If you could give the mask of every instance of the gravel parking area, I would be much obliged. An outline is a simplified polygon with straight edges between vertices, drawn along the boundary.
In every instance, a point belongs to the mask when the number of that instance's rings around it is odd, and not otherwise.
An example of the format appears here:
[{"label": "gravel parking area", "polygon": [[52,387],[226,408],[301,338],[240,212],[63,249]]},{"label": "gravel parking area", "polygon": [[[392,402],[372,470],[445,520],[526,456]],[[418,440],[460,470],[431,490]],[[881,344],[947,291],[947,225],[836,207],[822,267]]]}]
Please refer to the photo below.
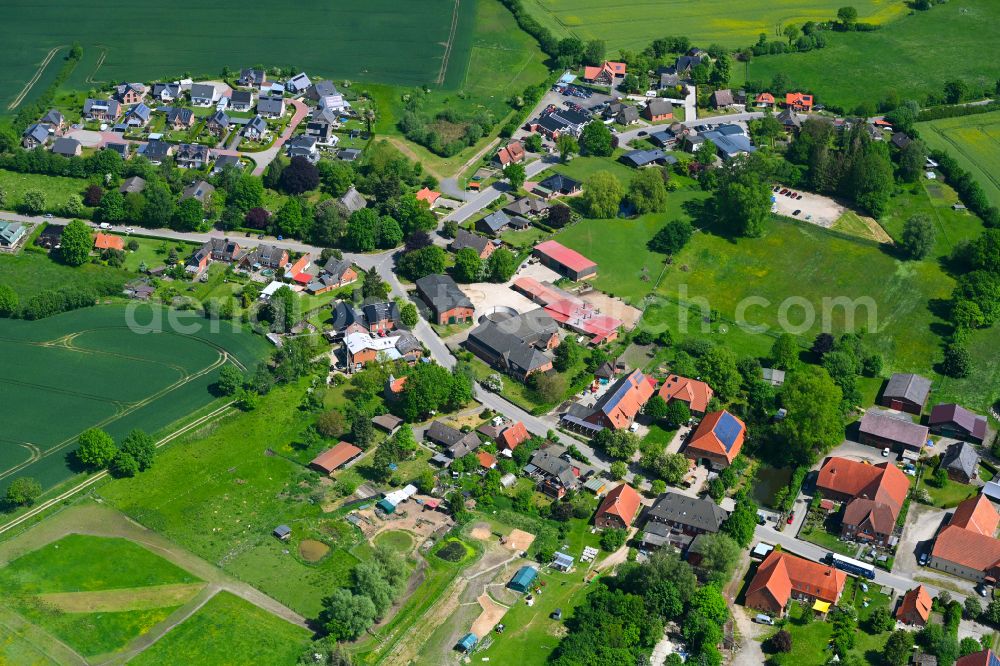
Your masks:
[{"label": "gravel parking area", "polygon": [[905,526],[898,545],[893,568],[893,572],[899,575],[912,576],[918,572],[923,573],[934,572],[918,564],[919,554],[925,551],[929,553],[934,537],[946,516],[951,511],[911,502]]},{"label": "gravel parking area", "polygon": [[[829,229],[845,212],[845,208],[829,197],[795,190],[797,195],[802,195],[801,199],[781,195],[780,191],[771,193],[775,200],[772,210],[779,215],[799,219]],[[800,211],[798,215],[792,215],[796,209]]]}]

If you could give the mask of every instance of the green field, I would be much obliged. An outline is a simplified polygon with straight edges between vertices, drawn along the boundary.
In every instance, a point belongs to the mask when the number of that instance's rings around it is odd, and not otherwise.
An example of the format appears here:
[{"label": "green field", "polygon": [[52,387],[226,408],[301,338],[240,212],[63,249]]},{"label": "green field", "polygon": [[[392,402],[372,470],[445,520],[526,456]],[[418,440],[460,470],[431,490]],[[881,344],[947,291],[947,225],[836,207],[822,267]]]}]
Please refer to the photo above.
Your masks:
[{"label": "green field", "polygon": [[[177,314],[157,306],[141,305],[134,309],[119,305],[88,308],[36,321],[0,319],[0,399],[4,399],[6,421],[0,447],[0,487],[17,476],[33,476],[48,488],[71,476],[66,454],[72,450],[78,434],[89,427],[101,427],[120,438],[136,426],[155,433],[216,399],[210,390],[219,369],[226,361],[253,368],[267,349],[259,337],[225,326],[215,333],[209,329],[207,320],[189,317],[176,319]],[[129,327],[130,311],[136,324],[147,325],[161,317],[162,332],[143,334]]]},{"label": "green field", "polygon": [[309,631],[291,624],[227,592],[219,592],[191,617],[128,663],[138,666],[172,663],[193,666],[241,666],[255,664],[262,666],[277,666],[294,663],[308,641]]},{"label": "green field", "polygon": [[[893,91],[902,99],[912,98],[922,102],[927,93],[941,94],[945,82],[956,78],[991,90],[1000,74],[1000,61],[982,55],[1000,42],[1000,5],[992,0],[965,0],[959,3],[946,3],[901,19],[876,32],[830,33],[827,48],[810,52],[757,57],[750,62],[747,71],[741,66],[734,66],[733,88],[742,84],[745,73],[748,80],[761,82],[766,86],[777,73],[784,73],[795,87],[806,88],[815,94],[819,103],[840,106],[849,111],[863,103],[877,104]],[[904,3],[894,3],[902,10]]]},{"label": "green field", "polygon": [[[85,55],[69,83],[86,88],[89,80],[109,81],[175,78],[184,74],[218,76],[225,65],[237,70],[251,65],[290,66],[338,80],[366,80],[409,85],[444,83],[450,85],[463,80],[469,59],[469,35],[476,2],[447,0],[425,0],[418,4],[389,0],[376,0],[362,4],[341,0],[306,0],[290,5],[272,0],[240,6],[212,5],[185,0],[178,4],[127,5],[120,2],[96,6],[60,0],[47,4],[42,15],[30,4],[6,8],[5,38],[0,49],[0,58],[4,63],[0,110],[4,110],[31,78],[50,49],[78,42],[84,47]],[[157,26],[154,30],[117,31],[112,38],[107,28],[118,23],[126,7],[133,26]],[[53,76],[61,63],[57,55],[43,73]],[[44,74],[33,92],[40,91],[46,83]],[[453,29],[453,12],[457,20]]]},{"label": "green field", "polygon": [[[618,0],[528,0],[523,4],[531,14],[558,37],[577,36],[584,40],[599,39],[606,41],[609,55],[617,53],[618,49],[640,50],[656,39],[668,35],[688,36],[694,44],[703,47],[716,43],[735,48],[756,43],[758,34],[765,33],[771,38],[780,38],[782,26],[791,23],[800,24],[809,20],[820,21],[834,19],[841,3],[831,0],[779,0],[773,3],[762,0],[663,0],[653,3],[631,3]],[[881,23],[903,14],[907,9],[904,3],[893,0],[864,0],[852,4],[858,9],[859,20]]]},{"label": "green field", "polygon": [[[3,208],[15,210],[20,206],[23,200],[24,193],[30,190],[39,190],[45,194],[45,211],[55,214],[61,214],[70,196],[75,194],[81,196],[89,183],[86,179],[38,174],[21,173],[0,169],[0,188],[7,197]],[[84,209],[90,211],[94,209]]]},{"label": "green field", "polygon": [[1000,111],[986,114],[937,120],[918,124],[920,136],[930,148],[943,150],[947,152],[980,183],[993,205],[1000,206]]}]

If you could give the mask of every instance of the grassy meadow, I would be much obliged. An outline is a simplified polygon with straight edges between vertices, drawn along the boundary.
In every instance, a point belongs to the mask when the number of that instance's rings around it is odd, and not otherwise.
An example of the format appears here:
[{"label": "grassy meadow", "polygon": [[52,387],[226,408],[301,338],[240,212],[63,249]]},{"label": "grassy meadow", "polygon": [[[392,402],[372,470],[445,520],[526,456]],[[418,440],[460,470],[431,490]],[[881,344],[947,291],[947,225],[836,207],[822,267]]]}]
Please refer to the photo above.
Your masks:
[{"label": "grassy meadow", "polygon": [[[54,214],[61,214],[71,195],[82,195],[89,183],[86,179],[58,176],[14,172],[0,169],[0,189],[6,197],[3,208],[10,209],[17,209],[22,203],[25,192],[32,190],[39,190],[45,194],[45,210]],[[86,218],[90,216],[94,209],[84,207],[87,212]]]},{"label": "grassy meadow", "polygon": [[[982,55],[1000,42],[1000,5],[990,0],[967,0],[960,3],[945,3],[900,19],[875,32],[829,33],[827,48],[810,52],[757,57],[746,66],[734,66],[733,88],[742,85],[744,78],[767,85],[778,72],[787,75],[793,86],[807,89],[816,95],[818,104],[837,105],[850,111],[862,103],[878,103],[892,91],[902,99],[910,98],[922,101],[927,93],[941,94],[944,84],[955,78],[992,89],[1000,73],[1000,60]],[[892,3],[902,9],[903,3]]]},{"label": "grassy meadow", "polygon": [[994,205],[1000,206],[1000,111],[979,115],[943,119],[917,124],[921,139],[925,141],[930,148],[946,151],[976,178]]}]

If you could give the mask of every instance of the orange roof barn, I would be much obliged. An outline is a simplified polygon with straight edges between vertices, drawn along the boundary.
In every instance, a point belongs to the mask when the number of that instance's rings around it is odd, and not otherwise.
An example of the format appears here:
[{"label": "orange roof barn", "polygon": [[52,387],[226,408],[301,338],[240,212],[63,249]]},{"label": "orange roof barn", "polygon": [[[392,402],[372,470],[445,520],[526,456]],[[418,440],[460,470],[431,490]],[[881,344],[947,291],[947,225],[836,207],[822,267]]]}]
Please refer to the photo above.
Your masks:
[{"label": "orange roof barn", "polygon": [[622,483],[607,494],[601,503],[595,517],[595,523],[598,527],[627,529],[634,519],[641,503],[641,499],[637,491],[627,484]]},{"label": "orange roof barn", "polygon": [[320,471],[331,474],[339,468],[359,456],[363,453],[362,449],[343,441],[332,448],[325,451],[320,454],[310,462],[310,466]]},{"label": "orange roof barn", "polygon": [[745,436],[745,424],[727,411],[724,410],[708,414],[700,423],[684,452],[687,457],[695,459],[705,458],[716,466],[726,467],[731,464],[742,448]]},{"label": "orange roof barn", "polygon": [[781,613],[787,605],[793,593],[831,603],[835,603],[839,600],[847,577],[846,573],[833,567],[812,562],[787,553],[773,550],[761,564],[747,589],[745,605],[774,613]]}]

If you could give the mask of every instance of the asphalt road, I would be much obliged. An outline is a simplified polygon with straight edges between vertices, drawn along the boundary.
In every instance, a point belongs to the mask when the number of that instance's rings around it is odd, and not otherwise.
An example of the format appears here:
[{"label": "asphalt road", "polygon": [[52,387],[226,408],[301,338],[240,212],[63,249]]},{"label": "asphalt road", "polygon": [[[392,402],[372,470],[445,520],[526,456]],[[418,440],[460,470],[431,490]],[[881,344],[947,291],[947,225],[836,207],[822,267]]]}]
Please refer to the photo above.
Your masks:
[{"label": "asphalt road", "polygon": [[[714,124],[714,125],[737,122],[744,122],[763,117],[764,112],[743,112],[719,116],[714,116],[691,120],[685,120],[682,124],[689,127],[706,124]],[[640,137],[639,132],[650,134],[668,128],[673,122],[654,125],[650,125],[643,127],[638,127],[617,133],[619,145],[623,146]]]},{"label": "asphalt road", "polygon": [[[444,217],[440,222],[453,221],[459,224],[467,220],[488,206],[508,190],[510,185],[505,181],[500,181],[484,189],[477,194],[469,198],[465,204],[454,210]],[[557,163],[557,158],[550,156],[546,156],[525,166],[526,176],[529,180],[551,166]]]}]

